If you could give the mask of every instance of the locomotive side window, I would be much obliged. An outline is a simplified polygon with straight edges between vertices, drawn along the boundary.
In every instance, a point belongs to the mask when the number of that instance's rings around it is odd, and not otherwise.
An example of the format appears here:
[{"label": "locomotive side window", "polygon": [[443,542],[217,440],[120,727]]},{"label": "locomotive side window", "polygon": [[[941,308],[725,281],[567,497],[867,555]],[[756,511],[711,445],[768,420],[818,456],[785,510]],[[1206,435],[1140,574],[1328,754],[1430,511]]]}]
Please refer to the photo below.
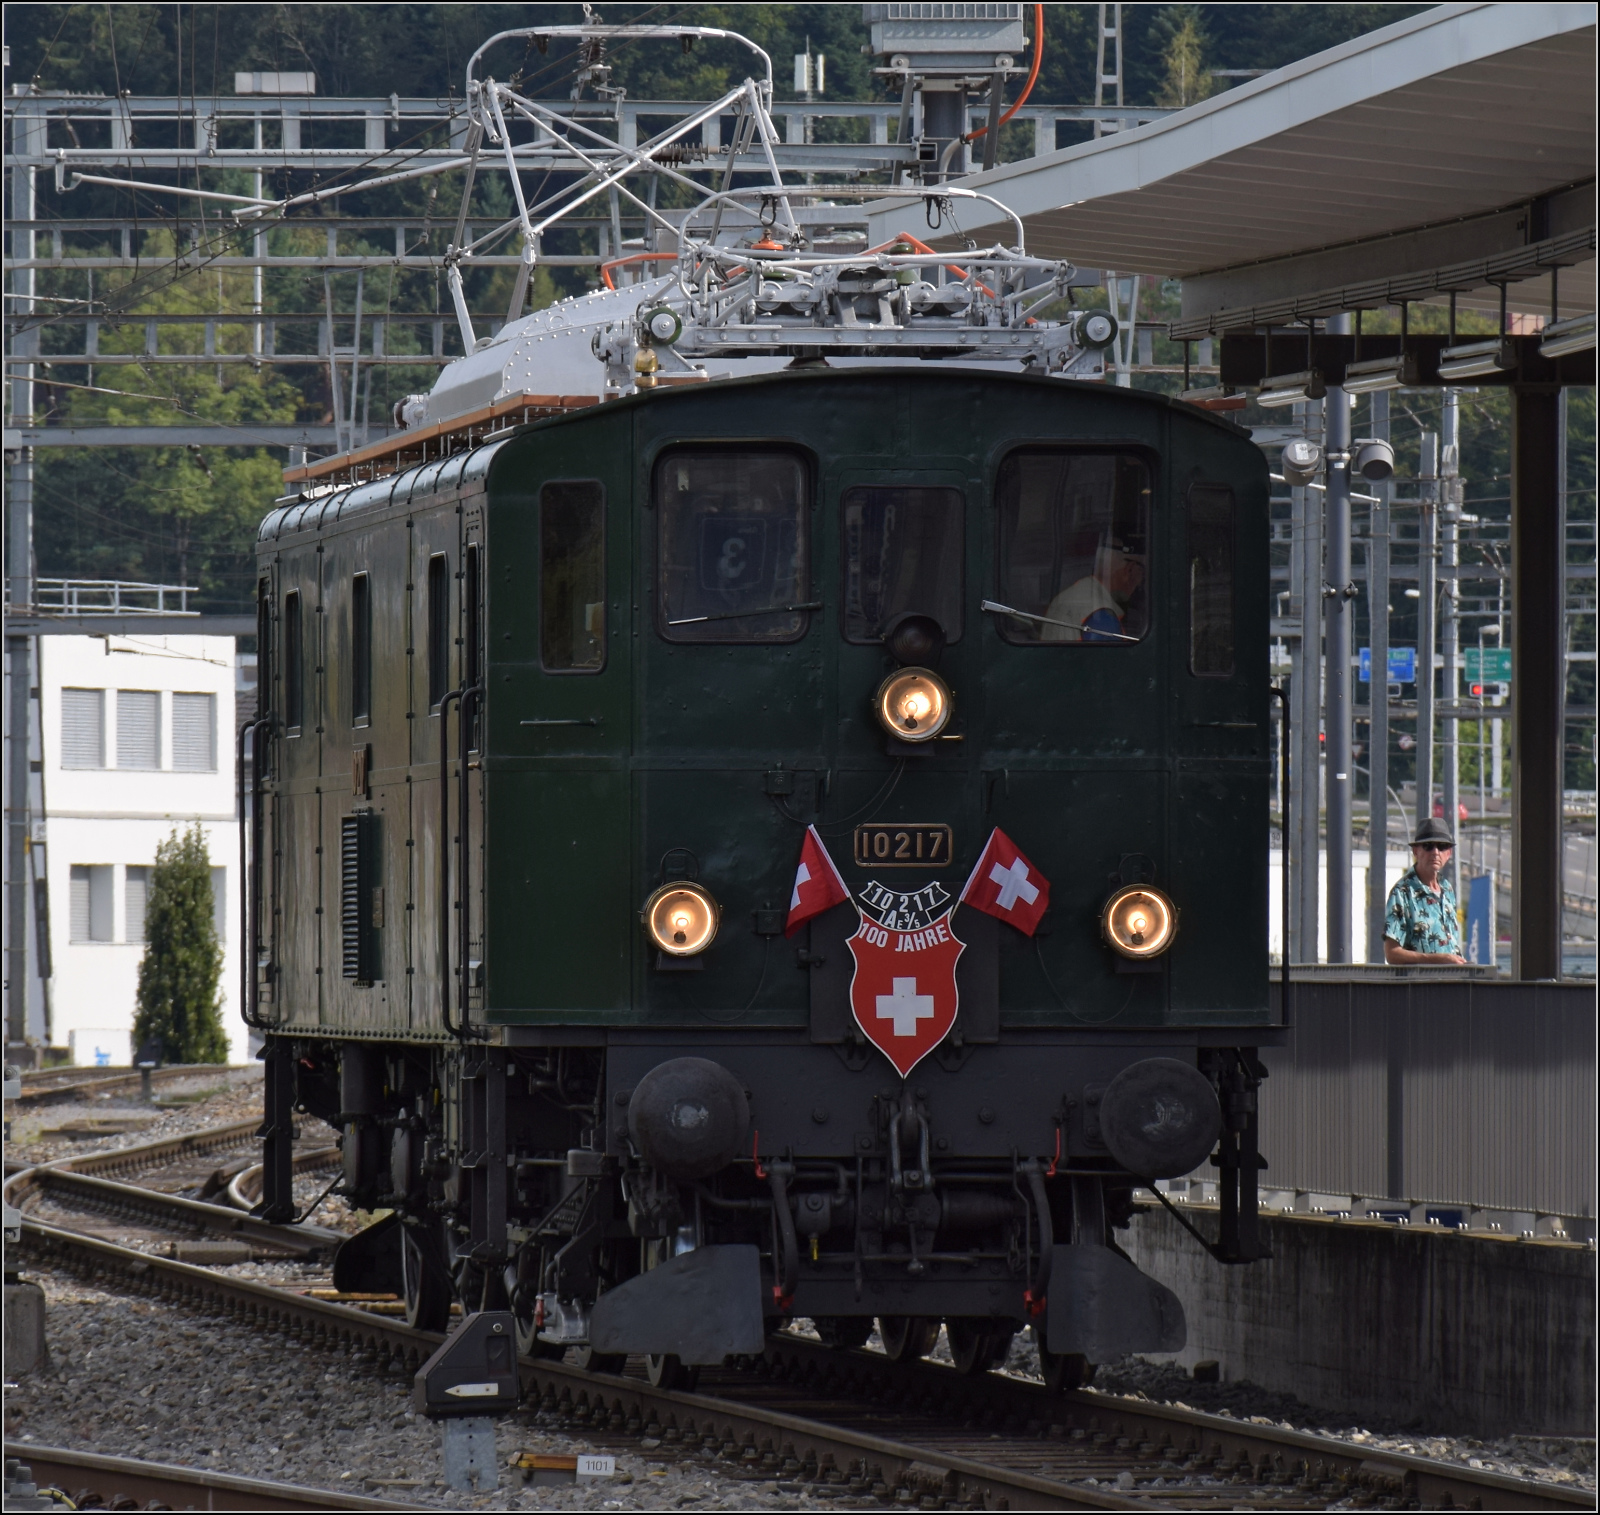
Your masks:
[{"label": "locomotive side window", "polygon": [[1225,676],[1234,672],[1234,497],[1232,489],[1218,485],[1195,485],[1188,494],[1187,551],[1189,566],[1190,637],[1190,671],[1196,675]]},{"label": "locomotive side window", "polygon": [[597,481],[551,482],[543,487],[540,498],[540,643],[542,668],[548,672],[599,672],[605,661],[604,489]]},{"label": "locomotive side window", "polygon": [[871,485],[846,489],[841,502],[844,636],[852,643],[876,643],[898,615],[912,613],[937,619],[948,641],[959,639],[962,627],[963,495],[954,488]]},{"label": "locomotive side window", "polygon": [[427,654],[428,700],[430,709],[436,710],[450,688],[450,667],[451,633],[449,595],[450,576],[449,559],[446,554],[436,554],[429,558],[427,586]]},{"label": "locomotive side window", "polygon": [[364,573],[353,576],[350,609],[351,687],[351,725],[364,726],[370,722],[372,678],[372,615],[369,575]]},{"label": "locomotive side window", "polygon": [[284,600],[282,655],[283,717],[289,736],[298,736],[303,722],[304,701],[303,692],[303,647],[302,604],[300,591],[289,591]]},{"label": "locomotive side window", "polygon": [[807,506],[810,488],[808,467],[798,455],[785,451],[683,450],[666,453],[655,466],[654,494],[659,520],[659,628],[667,640],[684,642],[763,643],[794,641],[805,634],[809,581]]},{"label": "locomotive side window", "polygon": [[999,595],[1004,604],[1031,618],[999,616],[996,623],[1003,639],[1014,644],[1125,644],[1143,639],[1149,629],[1147,578],[1151,487],[1149,470],[1142,457],[1129,453],[1029,449],[1010,454],[1000,468],[996,493],[999,534]]}]

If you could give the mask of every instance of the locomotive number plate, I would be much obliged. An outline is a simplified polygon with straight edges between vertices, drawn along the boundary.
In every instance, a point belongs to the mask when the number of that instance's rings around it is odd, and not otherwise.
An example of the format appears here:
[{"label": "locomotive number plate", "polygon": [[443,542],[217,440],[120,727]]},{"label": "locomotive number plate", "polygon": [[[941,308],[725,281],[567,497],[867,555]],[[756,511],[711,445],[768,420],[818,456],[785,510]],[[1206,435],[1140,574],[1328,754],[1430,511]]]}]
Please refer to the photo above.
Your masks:
[{"label": "locomotive number plate", "polygon": [[952,859],[953,840],[951,826],[943,824],[885,825],[867,824],[856,826],[854,834],[854,861],[860,867],[947,867]]}]

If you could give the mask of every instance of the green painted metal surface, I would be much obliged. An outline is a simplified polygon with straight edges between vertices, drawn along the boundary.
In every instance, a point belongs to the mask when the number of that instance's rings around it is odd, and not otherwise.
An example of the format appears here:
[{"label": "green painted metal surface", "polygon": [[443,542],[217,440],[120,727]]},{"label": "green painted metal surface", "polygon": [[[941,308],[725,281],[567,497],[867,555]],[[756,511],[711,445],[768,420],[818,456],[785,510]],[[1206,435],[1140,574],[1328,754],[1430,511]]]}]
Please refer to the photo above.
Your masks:
[{"label": "green painted metal surface", "polygon": [[[351,492],[339,507],[284,512],[262,536],[261,567],[275,605],[297,588],[308,604],[306,727],[277,739],[268,802],[273,843],[269,1007],[292,1023],[373,1035],[440,1034],[440,840],[455,849],[458,784],[467,783],[471,1015],[487,1023],[801,1027],[810,1013],[810,973],[770,920],[787,909],[804,823],[814,820],[852,888],[875,876],[851,863],[852,827],[861,821],[950,824],[956,845],[949,867],[895,877],[959,890],[992,827],[1001,826],[1052,881],[1052,911],[1037,939],[1000,929],[1001,1025],[1254,1025],[1267,1021],[1268,611],[1267,466],[1244,432],[1184,407],[1121,389],[927,367],[804,371],[653,393],[529,427],[475,455]],[[978,603],[997,594],[996,473],[1016,449],[1059,446],[1127,452],[1150,471],[1149,634],[1127,646],[1012,645]],[[810,612],[796,641],[749,645],[669,641],[660,624],[661,511],[652,484],[657,461],[687,446],[792,449],[805,463]],[[953,737],[926,755],[892,756],[870,700],[894,662],[886,648],[844,638],[841,495],[858,486],[954,487],[964,499],[961,626],[936,665],[954,693]],[[540,492],[547,484],[595,480],[604,490],[605,591],[603,667],[548,670],[541,659]],[[453,588],[450,688],[462,684],[470,619],[461,606],[467,551],[480,549],[483,715],[464,776],[450,761],[451,818],[440,821],[439,714],[428,705],[428,560],[446,554]],[[1191,674],[1185,499],[1195,483],[1231,485],[1236,497],[1233,675]],[[381,980],[358,987],[339,972],[339,819],[367,807],[381,813]],[[1179,934],[1159,973],[1125,974],[1099,938],[1098,911],[1118,873],[1153,877],[1181,910]],[[722,906],[721,932],[697,969],[663,971],[639,923],[642,902],[665,877],[696,875]],[[372,576],[374,710],[365,726],[350,721],[349,582],[358,571]],[[370,785],[360,791],[351,769],[370,743]]]}]

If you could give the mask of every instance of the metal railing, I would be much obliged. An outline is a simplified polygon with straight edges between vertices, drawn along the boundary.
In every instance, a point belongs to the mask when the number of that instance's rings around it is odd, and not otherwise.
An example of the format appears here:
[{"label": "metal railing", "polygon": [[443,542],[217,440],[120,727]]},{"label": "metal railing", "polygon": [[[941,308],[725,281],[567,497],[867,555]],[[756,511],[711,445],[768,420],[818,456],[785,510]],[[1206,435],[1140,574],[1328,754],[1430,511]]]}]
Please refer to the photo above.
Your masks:
[{"label": "metal railing", "polygon": [[1443,1223],[1540,1232],[1550,1217],[1566,1218],[1565,1233],[1593,1239],[1596,1201],[1596,1028],[1593,985],[1434,977],[1387,981],[1358,977],[1304,981],[1295,986],[1292,1030],[1286,1046],[1262,1050],[1270,1075],[1261,1089],[1262,1146],[1271,1166],[1262,1176],[1263,1189],[1306,1197],[1297,1207],[1338,1211]]},{"label": "metal railing", "polygon": [[91,579],[39,578],[33,581],[32,604],[27,606],[12,606],[8,581],[6,600],[7,608],[36,614],[90,617],[100,615],[198,616],[200,612],[188,608],[188,597],[199,592],[197,586]]}]

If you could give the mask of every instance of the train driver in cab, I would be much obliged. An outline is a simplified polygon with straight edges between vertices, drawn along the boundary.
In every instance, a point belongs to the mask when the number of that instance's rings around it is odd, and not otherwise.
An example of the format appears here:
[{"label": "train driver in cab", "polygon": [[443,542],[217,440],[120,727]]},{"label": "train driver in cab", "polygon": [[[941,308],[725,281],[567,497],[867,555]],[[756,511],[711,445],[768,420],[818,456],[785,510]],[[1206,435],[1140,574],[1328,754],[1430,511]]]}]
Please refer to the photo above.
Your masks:
[{"label": "train driver in cab", "polygon": [[1107,538],[1099,545],[1094,572],[1079,579],[1052,599],[1046,613],[1050,623],[1041,627],[1041,641],[1122,642],[1136,640],[1124,631],[1124,620],[1129,603],[1143,582],[1145,570],[1142,556],[1129,550],[1119,538]]}]

